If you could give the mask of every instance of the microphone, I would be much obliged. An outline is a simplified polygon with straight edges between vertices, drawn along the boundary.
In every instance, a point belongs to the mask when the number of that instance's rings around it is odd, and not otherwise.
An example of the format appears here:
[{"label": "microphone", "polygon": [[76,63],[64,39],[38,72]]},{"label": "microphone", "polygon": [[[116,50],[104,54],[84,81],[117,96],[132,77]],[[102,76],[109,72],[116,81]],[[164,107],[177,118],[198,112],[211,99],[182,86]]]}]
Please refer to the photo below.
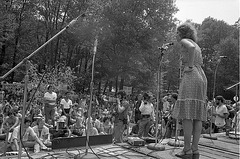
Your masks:
[{"label": "microphone", "polygon": [[227,56],[218,56],[221,58],[227,58]]}]

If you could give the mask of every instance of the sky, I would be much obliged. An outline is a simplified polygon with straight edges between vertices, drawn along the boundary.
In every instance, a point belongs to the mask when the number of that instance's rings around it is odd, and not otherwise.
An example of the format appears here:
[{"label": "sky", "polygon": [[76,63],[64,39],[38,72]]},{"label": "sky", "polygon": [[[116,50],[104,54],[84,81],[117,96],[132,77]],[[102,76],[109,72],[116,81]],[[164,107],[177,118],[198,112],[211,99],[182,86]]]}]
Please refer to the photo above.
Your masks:
[{"label": "sky", "polygon": [[215,19],[224,21],[230,25],[232,25],[237,21],[240,16],[240,0],[176,0],[176,6],[179,10],[175,15],[175,17],[179,19],[181,22],[185,22],[187,19],[191,19],[194,23],[198,23],[201,24],[205,18],[209,17],[209,16]]}]

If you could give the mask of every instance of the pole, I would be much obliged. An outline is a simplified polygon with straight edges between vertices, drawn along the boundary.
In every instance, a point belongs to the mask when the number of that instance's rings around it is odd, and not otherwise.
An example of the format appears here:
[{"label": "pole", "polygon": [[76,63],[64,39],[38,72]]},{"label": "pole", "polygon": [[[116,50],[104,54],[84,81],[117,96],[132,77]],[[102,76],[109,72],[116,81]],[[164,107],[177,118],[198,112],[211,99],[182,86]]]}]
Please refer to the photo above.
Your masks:
[{"label": "pole", "polygon": [[[161,68],[162,64],[163,52],[165,50],[161,50],[160,56],[159,59],[159,63],[157,73],[157,102],[156,117],[156,126],[155,124],[156,129],[155,140],[155,144],[159,143],[158,142],[158,130],[159,114],[159,110],[160,94],[160,90],[161,74]],[[162,122],[161,124],[161,129],[162,127]],[[161,113],[161,117],[162,119],[162,115]]]},{"label": "pole", "polygon": [[[237,136],[237,111],[235,115],[234,128],[234,132],[236,138]],[[236,84],[236,94],[235,103],[236,107],[235,110],[238,106],[237,105],[239,99],[238,98],[238,87]],[[240,83],[239,81],[238,85]]]},{"label": "pole", "polygon": [[[23,127],[25,115],[27,99],[27,87],[29,79],[29,68],[30,64],[29,61],[26,61],[25,65],[26,71],[25,77],[24,92],[24,99],[23,103],[22,116],[21,124],[20,127],[21,127],[20,131],[21,129],[20,134],[20,139],[21,141],[23,137]],[[22,149],[22,142],[20,141],[19,143],[18,158],[19,159],[21,159]]]},{"label": "pole", "polygon": [[213,91],[212,97],[213,101],[213,103],[211,111],[211,115],[210,128],[210,132],[209,133],[211,139],[212,135],[211,137],[212,133],[212,123],[213,113],[216,105],[215,104],[215,96],[216,82],[217,73],[218,67],[220,63],[221,59],[218,59],[216,67],[214,74],[214,78]]},{"label": "pole", "polygon": [[213,89],[212,97],[213,101],[212,108],[211,107],[211,112],[210,123],[209,136],[205,135],[203,135],[204,138],[208,138],[210,139],[217,140],[217,137],[212,137],[212,123],[213,113],[216,105],[215,104],[215,94],[216,80],[218,67],[221,61],[221,56],[217,61],[217,63],[214,73]]},{"label": "pole", "polygon": [[94,81],[93,83],[94,77],[94,69],[95,59],[97,48],[98,42],[98,38],[96,37],[94,44],[93,56],[92,67],[92,74],[90,86],[90,102],[88,112],[87,130],[85,131],[87,131],[86,136],[87,137],[86,142],[86,154],[88,153],[89,143],[89,129],[90,125],[91,109],[92,105],[93,91]]}]

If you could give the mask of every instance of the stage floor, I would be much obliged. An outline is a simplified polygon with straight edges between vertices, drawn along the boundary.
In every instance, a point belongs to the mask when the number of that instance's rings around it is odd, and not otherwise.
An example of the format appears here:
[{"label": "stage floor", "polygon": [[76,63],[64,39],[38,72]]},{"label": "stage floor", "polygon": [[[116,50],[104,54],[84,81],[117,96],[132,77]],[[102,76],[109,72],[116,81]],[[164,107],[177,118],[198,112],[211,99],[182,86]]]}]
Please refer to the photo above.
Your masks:
[{"label": "stage floor", "polygon": [[[151,159],[155,158],[162,159],[179,159],[174,155],[180,151],[181,151],[182,147],[176,147],[170,146],[166,144],[170,139],[164,139],[161,143],[165,145],[165,151],[155,151],[149,150],[146,146],[140,147],[133,147],[127,143],[117,144],[119,145],[112,144],[104,145],[92,146],[92,151],[89,147],[87,155],[86,154],[86,147],[73,148],[65,149],[55,150],[48,152],[44,152],[36,153],[30,152],[30,156],[35,159],[41,158],[44,159],[61,159],[74,158],[78,159],[83,158],[90,158],[113,159]],[[219,139],[213,140],[205,138],[200,138],[199,149],[201,154],[199,159],[236,159],[240,158],[239,150],[239,146],[240,140],[238,139],[232,139],[225,136],[225,133],[220,133],[216,134],[212,134],[212,136],[215,136]],[[2,158],[7,158],[11,159],[14,158],[18,158],[17,154],[16,155],[1,157]],[[27,155],[23,153],[22,158],[24,159],[28,159]],[[179,137],[180,141],[183,137]]]}]

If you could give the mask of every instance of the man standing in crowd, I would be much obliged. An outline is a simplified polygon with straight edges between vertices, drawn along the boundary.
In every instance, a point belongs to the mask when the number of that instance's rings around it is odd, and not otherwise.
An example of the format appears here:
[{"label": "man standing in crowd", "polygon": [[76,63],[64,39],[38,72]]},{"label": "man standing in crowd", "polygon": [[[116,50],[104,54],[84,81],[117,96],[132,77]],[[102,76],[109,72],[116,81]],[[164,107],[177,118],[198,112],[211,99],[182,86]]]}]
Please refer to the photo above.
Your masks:
[{"label": "man standing in crowd", "polygon": [[141,93],[139,94],[138,94],[134,105],[135,119],[135,121],[136,125],[141,118],[141,113],[139,109],[140,106],[142,102],[142,99],[143,97]]},{"label": "man standing in crowd", "polygon": [[[44,99],[45,105],[44,109],[45,117],[45,122],[49,124],[55,125],[54,122],[55,107],[56,107],[57,94],[54,92],[53,91],[53,87],[50,85],[47,86],[47,91],[44,95]],[[51,122],[53,123],[49,123],[49,120],[53,121]]]},{"label": "man standing in crowd", "polygon": [[150,96],[146,93],[144,93],[143,98],[143,102],[142,102],[140,107],[139,108],[140,112],[141,111],[142,118],[139,123],[139,128],[138,137],[147,137],[148,135],[148,134],[150,127],[155,119],[154,109],[153,105],[150,100]]},{"label": "man standing in crowd", "polygon": [[226,124],[226,121],[225,121],[227,118],[229,114],[228,110],[225,104],[224,103],[224,98],[221,96],[217,96],[216,99],[216,113],[214,115],[216,116],[215,120],[215,124],[217,127],[218,131],[220,130],[224,130],[223,129]]},{"label": "man standing in crowd", "polygon": [[125,127],[128,121],[126,120],[128,119],[127,117],[129,106],[129,104],[127,100],[126,99],[126,93],[122,91],[119,91],[117,94],[117,107],[116,114],[114,116],[114,132],[113,130],[114,141],[115,143],[119,143],[123,142],[123,138],[122,137]]}]

